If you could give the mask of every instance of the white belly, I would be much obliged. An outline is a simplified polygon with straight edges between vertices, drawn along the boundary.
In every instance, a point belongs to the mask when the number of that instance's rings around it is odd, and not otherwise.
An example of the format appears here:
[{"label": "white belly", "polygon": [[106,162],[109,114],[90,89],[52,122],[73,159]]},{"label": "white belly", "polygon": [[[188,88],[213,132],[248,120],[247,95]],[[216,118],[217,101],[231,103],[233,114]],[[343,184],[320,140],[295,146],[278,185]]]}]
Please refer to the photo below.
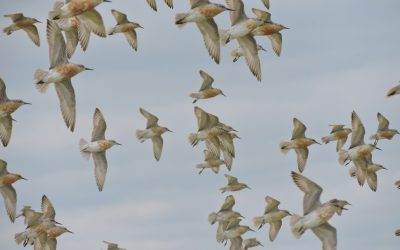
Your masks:
[{"label": "white belly", "polygon": [[91,142],[89,143],[85,146],[83,147],[83,151],[94,153],[104,152],[102,151],[104,151],[97,142]]}]

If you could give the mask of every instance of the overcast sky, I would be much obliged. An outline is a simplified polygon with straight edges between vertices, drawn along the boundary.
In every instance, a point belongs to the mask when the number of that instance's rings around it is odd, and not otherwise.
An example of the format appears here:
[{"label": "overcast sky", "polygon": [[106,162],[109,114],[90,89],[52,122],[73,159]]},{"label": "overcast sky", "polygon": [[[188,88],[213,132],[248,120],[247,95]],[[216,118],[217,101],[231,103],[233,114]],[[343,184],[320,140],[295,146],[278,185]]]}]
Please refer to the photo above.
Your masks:
[{"label": "overcast sky", "polygon": [[[0,0],[0,14],[20,12],[44,22],[37,25],[40,32],[41,48],[36,47],[23,31],[0,35],[0,76],[6,83],[8,97],[31,102],[33,106],[24,106],[14,113],[13,132],[9,147],[0,149],[0,158],[8,162],[9,171],[23,175],[29,181],[20,181],[14,185],[18,193],[18,210],[27,204],[39,211],[41,195],[46,194],[56,209],[56,219],[75,233],[62,235],[58,241],[58,250],[104,248],[103,240],[117,242],[125,249],[167,250],[188,249],[228,249],[215,241],[216,225],[210,226],[206,218],[210,212],[218,210],[225,198],[218,189],[226,184],[223,170],[217,175],[208,170],[198,175],[194,165],[203,161],[203,145],[192,148],[187,140],[188,134],[197,130],[192,101],[188,94],[200,88],[201,80],[198,72],[201,68],[215,78],[214,86],[222,89],[227,96],[197,102],[203,109],[218,116],[221,121],[238,129],[241,140],[236,141],[236,156],[231,173],[253,189],[235,193],[236,203],[234,209],[246,217],[244,223],[252,226],[251,219],[262,214],[265,206],[264,197],[269,195],[281,201],[280,207],[301,215],[303,195],[290,178],[290,171],[297,171],[296,156],[292,151],[285,156],[280,153],[278,143],[291,137],[293,116],[307,125],[306,136],[319,140],[330,132],[329,124],[351,124],[350,117],[353,110],[358,113],[366,128],[366,136],[373,134],[377,127],[376,113],[381,111],[391,122],[391,127],[400,129],[399,109],[400,96],[386,99],[385,92],[399,81],[400,57],[399,0],[271,1],[272,20],[291,28],[283,32],[283,48],[281,57],[276,57],[267,38],[259,37],[258,41],[268,52],[260,52],[263,77],[261,84],[252,76],[243,59],[233,64],[228,53],[237,46],[236,40],[221,49],[221,65],[216,65],[208,55],[197,27],[191,23],[180,29],[174,25],[174,14],[189,10],[189,1],[176,1],[173,11],[158,0],[158,12],[154,12],[144,0],[126,1],[118,0],[102,4],[97,9],[102,13],[106,28],[116,24],[110,10],[115,9],[127,14],[130,20],[140,23],[145,29],[138,29],[138,52],[133,52],[122,34],[101,38],[92,35],[87,52],[83,52],[78,48],[71,61],[95,69],[80,74],[73,79],[77,103],[76,131],[72,134],[64,125],[55,91],[52,86],[44,96],[36,91],[32,79],[36,68],[49,68],[47,43],[45,37],[45,21],[54,1],[10,1]],[[378,190],[375,194],[367,186],[359,187],[356,180],[349,177],[348,168],[339,165],[334,144],[311,146],[307,165],[303,174],[323,187],[322,202],[335,198],[344,199],[354,204],[340,216],[335,215],[330,222],[338,231],[338,249],[393,250],[398,249],[400,238],[394,236],[394,230],[400,228],[400,193],[393,185],[400,177],[400,136],[392,140],[378,142],[383,151],[374,153],[374,160],[390,170],[378,172]],[[98,192],[95,182],[92,159],[88,162],[80,156],[78,144],[80,138],[90,139],[93,112],[97,106],[102,111],[107,123],[106,137],[124,144],[110,149],[107,154],[109,168],[103,193]],[[243,237],[257,237],[267,249],[321,249],[321,243],[313,233],[307,232],[298,240],[292,237],[287,217],[275,242],[267,241],[268,227]],[[159,117],[159,123],[175,131],[164,135],[164,146],[161,162],[155,162],[150,141],[140,144],[135,137],[135,129],[145,128],[145,120],[138,111],[140,106]],[[13,241],[14,233],[25,230],[22,219],[11,225],[1,200],[0,205],[0,249],[15,250],[24,248]],[[222,13],[215,19],[221,29],[230,26],[228,13]],[[252,7],[264,8],[260,0],[245,0],[248,15]],[[10,25],[10,19],[1,17],[1,28]]]}]

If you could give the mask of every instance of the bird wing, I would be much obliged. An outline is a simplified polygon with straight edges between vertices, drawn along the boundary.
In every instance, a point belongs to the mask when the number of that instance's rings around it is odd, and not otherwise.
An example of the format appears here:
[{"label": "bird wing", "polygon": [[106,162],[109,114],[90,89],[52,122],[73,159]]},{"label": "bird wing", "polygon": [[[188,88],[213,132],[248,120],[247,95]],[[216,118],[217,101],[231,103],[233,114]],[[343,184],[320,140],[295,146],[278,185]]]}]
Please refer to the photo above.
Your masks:
[{"label": "bird wing", "polygon": [[137,39],[137,35],[135,31],[133,29],[132,31],[126,32],[124,32],[124,34],[130,46],[136,51],[137,51],[138,44]]},{"label": "bird wing", "polygon": [[347,140],[347,135],[346,137],[338,140],[337,142],[336,151],[338,152],[343,147]]},{"label": "bird wing", "polygon": [[258,17],[258,19],[265,21],[270,21],[271,19],[271,15],[270,13],[256,8],[252,8],[252,12]]},{"label": "bird wing", "polygon": [[229,249],[230,250],[242,250],[242,244],[243,240],[241,236],[237,236],[239,237],[232,238],[230,239],[231,245]]},{"label": "bird wing", "polygon": [[173,0],[164,0],[164,1],[167,5],[169,8],[173,8]]},{"label": "bird wing", "polygon": [[313,233],[322,241],[322,249],[325,250],[336,250],[337,242],[337,236],[336,229],[328,223],[325,223],[317,227],[312,228]]},{"label": "bird wing", "polygon": [[244,11],[244,5],[242,1],[243,0],[226,0],[226,3],[229,9],[233,9],[235,11],[230,11],[230,18],[232,25],[232,26],[247,18],[247,17]]},{"label": "bird wing", "polygon": [[224,202],[219,211],[219,212],[232,211],[232,209],[235,204],[235,200],[233,196],[231,195],[230,195],[226,197]]},{"label": "bird wing", "polygon": [[0,138],[4,147],[6,147],[8,144],[10,140],[12,132],[12,119],[11,115],[8,115],[8,116],[1,118],[0,119]]},{"label": "bird wing", "polygon": [[280,203],[279,201],[269,196],[267,196],[266,195],[265,200],[267,204],[266,208],[265,209],[264,214],[270,213],[271,212],[277,209]]},{"label": "bird wing", "polygon": [[157,7],[156,0],[146,0],[150,7],[155,11],[157,11]]},{"label": "bird wing", "polygon": [[161,157],[163,146],[163,140],[161,136],[156,136],[152,137],[153,148],[154,156],[157,161],[159,161]]},{"label": "bird wing", "polygon": [[231,185],[238,184],[238,179],[236,177],[226,174],[225,173],[225,177],[226,177],[228,181],[228,185]]},{"label": "bird wing", "polygon": [[219,123],[219,118],[216,116],[206,112],[200,108],[196,106],[194,109],[198,124],[199,130],[200,131],[204,129],[210,128],[213,127]]},{"label": "bird wing", "polygon": [[44,249],[45,250],[56,250],[57,246],[57,240],[54,238],[48,238],[46,241],[46,243]]},{"label": "bird wing", "polygon": [[4,199],[5,206],[7,211],[7,213],[11,222],[14,222],[16,217],[16,209],[17,195],[15,189],[10,185],[8,186],[4,186],[0,188],[0,191]]},{"label": "bird wing", "polygon": [[105,138],[105,133],[107,126],[103,115],[101,111],[97,108],[96,108],[94,113],[93,120],[92,143],[94,141],[100,140],[104,140]]},{"label": "bird wing", "polygon": [[74,89],[73,87],[70,78],[59,83],[56,83],[55,86],[56,91],[59,98],[62,115],[67,126],[72,132],[74,131],[76,116],[76,105]]},{"label": "bird wing", "polygon": [[154,115],[150,113],[142,108],[140,108],[140,113],[147,119],[147,123],[146,128],[147,129],[158,126],[158,118]]},{"label": "bird wing", "polygon": [[361,121],[359,117],[355,111],[354,112],[353,110],[351,120],[352,118],[352,133],[350,149],[360,145],[366,144],[364,142],[365,129],[364,126]]},{"label": "bird wing", "polygon": [[67,57],[70,58],[71,58],[76,49],[79,40],[78,36],[78,32],[76,31],[65,31],[66,43]]},{"label": "bird wing", "polygon": [[3,80],[0,77],[0,103],[5,102],[9,100],[6,94],[6,86]]},{"label": "bird wing", "polygon": [[259,81],[261,81],[261,67],[260,60],[258,54],[257,44],[255,39],[254,38],[251,34],[248,34],[248,35],[237,38],[237,40],[239,44],[243,51],[244,56],[246,60],[246,62],[250,70],[257,79]]},{"label": "bird wing", "polygon": [[202,90],[209,89],[212,85],[212,84],[214,81],[214,79],[208,74],[202,70],[199,71],[201,78],[202,76],[203,82],[200,89],[198,90],[200,91],[204,91]]},{"label": "bird wing", "polygon": [[64,2],[60,1],[58,1],[54,3],[53,6],[53,10],[59,10],[64,6]]},{"label": "bird wing", "polygon": [[282,36],[280,32],[275,33],[270,35],[268,35],[269,40],[270,38],[271,44],[273,49],[276,54],[276,55],[280,56],[282,48]]},{"label": "bird wing", "polygon": [[80,44],[81,47],[83,51],[86,51],[90,38],[90,29],[87,28],[86,25],[85,25],[77,19],[79,23],[78,26],[78,37]]},{"label": "bird wing", "polygon": [[213,157],[219,159],[220,157],[220,145],[218,139],[215,137],[213,137],[206,140],[205,139],[206,148],[209,152],[209,153],[213,155]]},{"label": "bird wing", "polygon": [[309,152],[308,148],[304,147],[305,148],[295,148],[295,151],[297,155],[297,160],[298,168],[301,174],[303,172],[306,165],[307,160]]},{"label": "bird wing", "polygon": [[224,150],[222,150],[223,155],[225,164],[229,171],[231,170],[233,162],[233,157],[228,151]]},{"label": "bird wing", "polygon": [[388,97],[392,96],[396,94],[400,91],[400,85],[396,85],[398,86],[393,87],[390,89],[389,90],[387,94],[387,98]]},{"label": "bird wing", "polygon": [[112,11],[111,9],[112,14],[117,22],[118,26],[120,24],[126,23],[128,22],[127,15],[123,13],[113,9]]},{"label": "bird wing", "polygon": [[368,163],[366,159],[362,158],[358,158],[358,159],[353,160],[354,165],[356,169],[356,175],[358,182],[360,186],[363,186],[365,182],[367,174]]},{"label": "bird wing", "polygon": [[268,10],[270,7],[270,1],[268,0],[262,0],[263,3]]},{"label": "bird wing", "polygon": [[97,35],[101,37],[106,37],[106,32],[103,21],[102,17],[99,12],[98,13],[95,9],[91,9],[93,10],[87,11],[77,16],[80,22],[84,24],[91,31]]},{"label": "bird wing", "polygon": [[303,201],[303,205],[304,215],[305,215],[312,211],[317,207],[321,205],[320,200],[320,196],[323,190],[320,186],[304,176],[292,171],[291,173],[292,177],[293,180],[298,188],[305,193],[305,195]]},{"label": "bird wing", "polygon": [[107,165],[106,152],[103,152],[99,153],[92,153],[95,166],[95,175],[96,181],[99,191],[103,191],[102,190],[104,186],[107,170]]},{"label": "bird wing", "polygon": [[233,140],[230,134],[226,133],[223,134],[218,136],[218,137],[221,147],[222,150],[225,150],[230,153],[232,157],[235,157],[235,149]]},{"label": "bird wing", "polygon": [[204,21],[196,22],[196,24],[202,35],[204,42],[209,54],[214,60],[218,65],[220,58],[220,40],[218,31],[218,27],[213,18]]},{"label": "bird wing", "polygon": [[300,138],[305,138],[305,132],[307,128],[306,127],[301,121],[296,118],[293,118],[293,123],[294,127],[292,132],[292,136],[291,140],[297,139]]},{"label": "bird wing", "polygon": [[378,185],[377,180],[378,182],[377,178],[377,174],[374,172],[367,172],[367,182],[372,191],[376,192],[377,188],[377,183]]},{"label": "bird wing", "polygon": [[21,13],[17,13],[13,14],[7,14],[3,16],[5,17],[7,17],[11,18],[12,21],[15,22],[20,20],[24,18],[24,15]]},{"label": "bird wing", "polygon": [[43,195],[42,198],[41,204],[41,208],[43,215],[44,218],[49,218],[54,220],[56,215],[55,209],[54,208],[52,204],[46,195]]},{"label": "bird wing", "polygon": [[22,29],[28,34],[28,35],[30,39],[34,42],[35,45],[40,46],[40,39],[37,28],[35,27],[37,26],[32,25],[30,26]]},{"label": "bird wing", "polygon": [[346,125],[329,125],[332,126],[332,129],[330,133],[332,134],[343,129],[345,126]]},{"label": "bird wing", "polygon": [[0,176],[5,175],[9,173],[7,170],[7,162],[3,160],[0,159]]},{"label": "bird wing", "polygon": [[279,220],[275,221],[271,223],[270,222],[269,238],[271,242],[275,240],[279,232],[282,225],[282,220]]},{"label": "bird wing", "polygon": [[210,2],[207,0],[190,0],[191,9],[193,9],[202,5],[208,4]]},{"label": "bird wing", "polygon": [[380,113],[378,113],[377,116],[379,124],[378,130],[387,130],[389,126],[389,121]]},{"label": "bird wing", "polygon": [[52,68],[58,65],[68,63],[68,59],[67,54],[66,45],[60,29],[56,23],[56,22],[49,20],[47,20],[46,32],[47,34],[47,39],[49,46],[49,54],[50,68]]}]

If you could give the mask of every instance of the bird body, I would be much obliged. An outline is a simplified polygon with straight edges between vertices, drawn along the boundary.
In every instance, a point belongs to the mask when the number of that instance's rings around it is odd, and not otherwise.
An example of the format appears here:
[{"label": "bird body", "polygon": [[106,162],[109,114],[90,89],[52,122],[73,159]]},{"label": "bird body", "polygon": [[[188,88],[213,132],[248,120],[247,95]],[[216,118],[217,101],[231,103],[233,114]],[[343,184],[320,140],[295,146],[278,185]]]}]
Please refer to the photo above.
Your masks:
[{"label": "bird body", "polygon": [[190,96],[191,97],[195,99],[193,103],[197,102],[200,99],[208,99],[216,96],[221,94],[221,95],[225,96],[221,89],[213,88],[212,85],[214,81],[214,80],[211,76],[202,70],[200,70],[199,73],[201,76],[203,80],[203,82],[198,92],[196,93],[191,93]]},{"label": "bird body", "polygon": [[[366,175],[366,179],[368,184],[372,191],[376,192],[377,188],[378,181],[377,178],[377,174],[376,172],[383,169],[387,169],[386,168],[379,164],[375,164],[371,162],[370,165],[369,163],[367,168]],[[357,169],[354,165],[349,169],[349,175],[352,177],[356,177]]]},{"label": "bird body", "polygon": [[396,134],[400,134],[398,130],[389,128],[389,122],[380,112],[379,114],[378,112],[377,117],[379,124],[376,134],[370,136],[369,140],[375,140],[376,142],[379,140],[384,139],[391,140]]},{"label": "bird body", "polygon": [[113,9],[111,11],[113,15],[117,22],[117,25],[110,29],[109,33],[107,34],[112,35],[116,33],[123,33],[131,47],[135,50],[137,50],[138,43],[137,40],[137,35],[135,29],[138,28],[143,28],[139,23],[131,22],[127,19],[127,15],[123,13]]},{"label": "bird body", "polygon": [[332,141],[337,141],[336,151],[338,152],[343,146],[346,143],[348,136],[352,131],[350,128],[345,128],[344,125],[330,125],[333,126],[331,133],[327,136],[321,138],[321,141],[326,144]]},{"label": "bird body", "polygon": [[222,193],[228,191],[232,192],[239,191],[246,188],[250,189],[247,185],[243,183],[239,183],[237,178],[227,174],[224,174],[228,181],[228,185],[220,189]]},{"label": "bird body", "polygon": [[77,16],[84,13],[85,12],[92,10],[98,5],[104,2],[108,2],[109,1],[99,0],[70,0],[58,10],[51,11],[49,14],[50,19],[54,20],[72,17]]}]

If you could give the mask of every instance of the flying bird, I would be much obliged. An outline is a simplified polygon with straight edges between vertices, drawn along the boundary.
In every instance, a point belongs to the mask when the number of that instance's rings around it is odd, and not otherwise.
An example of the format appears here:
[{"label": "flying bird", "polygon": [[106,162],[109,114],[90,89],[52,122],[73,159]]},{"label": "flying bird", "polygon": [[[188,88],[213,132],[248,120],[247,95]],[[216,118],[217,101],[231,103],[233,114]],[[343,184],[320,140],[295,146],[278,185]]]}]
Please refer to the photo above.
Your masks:
[{"label": "flying bird", "polygon": [[200,99],[208,99],[216,96],[221,95],[225,96],[221,89],[213,88],[212,85],[214,81],[214,79],[208,74],[202,70],[200,70],[199,73],[203,80],[203,82],[198,92],[199,93],[192,93],[191,92],[190,97],[194,98],[193,104],[194,103],[195,103]]},{"label": "flying bird", "polygon": [[227,178],[228,182],[227,186],[220,188],[221,192],[223,193],[227,191],[233,192],[238,191],[239,191],[246,188],[249,189],[251,188],[247,186],[247,185],[243,183],[239,183],[237,178],[233,176],[226,174],[223,175]]},{"label": "flying bird", "polygon": [[294,149],[297,155],[297,160],[298,168],[301,173],[304,171],[308,157],[309,152],[308,147],[313,144],[320,144],[316,140],[308,138],[305,135],[306,127],[301,121],[296,118],[293,118],[293,123],[294,127],[292,133],[292,137],[290,142],[282,141],[280,144],[281,153],[286,154],[290,149]]},{"label": "flying bird", "polygon": [[[368,165],[366,174],[366,178],[368,186],[369,186],[372,191],[376,192],[377,188],[378,181],[377,174],[376,172],[383,169],[387,170],[386,168],[379,164],[376,164],[372,162],[372,158],[368,160]],[[349,169],[349,173],[351,177],[356,177],[356,168],[354,165]]]},{"label": "flying bird", "polygon": [[[146,0],[150,7],[155,11],[157,11],[157,7],[156,0]],[[173,0],[164,0],[164,1],[167,5],[168,7],[172,9],[173,7]]]},{"label": "flying bird", "polygon": [[154,156],[157,161],[159,161],[161,157],[163,146],[163,139],[161,135],[168,131],[169,132],[173,132],[166,127],[162,127],[158,125],[158,118],[152,114],[142,108],[140,108],[140,112],[147,120],[146,130],[136,130],[136,136],[138,140],[142,143],[147,139],[151,139],[153,144],[153,148]]},{"label": "flying bird", "polygon": [[329,135],[321,138],[321,141],[326,144],[332,141],[337,141],[336,149],[337,153],[343,147],[347,140],[348,136],[352,131],[350,128],[345,128],[345,125],[329,125],[333,127]]},{"label": "flying bird", "polygon": [[40,21],[34,18],[26,17],[21,13],[17,13],[13,14],[8,14],[3,16],[6,17],[10,17],[13,22],[13,24],[3,29],[3,32],[7,34],[7,35],[11,35],[13,32],[21,29],[25,31],[36,46],[40,47],[40,40],[37,28],[34,24],[38,23],[42,23]]},{"label": "flying bird", "polygon": [[103,115],[100,110],[96,108],[94,113],[93,120],[93,129],[90,143],[83,139],[81,139],[79,144],[81,153],[84,159],[90,160],[89,159],[92,154],[95,166],[95,176],[97,185],[100,193],[103,189],[106,177],[108,165],[106,157],[106,151],[115,145],[122,145],[114,140],[105,139],[105,133],[107,126]]},{"label": "flying bird", "polygon": [[128,21],[126,14],[123,13],[113,9],[111,11],[117,22],[116,26],[110,29],[108,35],[112,35],[116,33],[123,33],[125,36],[130,46],[136,51],[137,51],[138,44],[137,39],[137,35],[135,29],[138,28],[144,28],[138,23]]},{"label": "flying bird", "polygon": [[204,151],[203,149],[204,157],[204,162],[196,165],[196,168],[200,169],[199,175],[200,174],[207,168],[211,169],[213,172],[217,174],[219,172],[220,168],[221,165],[225,164],[225,162],[213,154],[207,149],[205,149]]},{"label": "flying bird", "polygon": [[125,250],[127,249],[119,248],[118,244],[109,242],[107,241],[103,241],[106,245],[107,243],[107,250]]},{"label": "flying bird", "polygon": [[[241,58],[243,55],[244,57],[244,50],[240,47],[232,50],[230,55],[231,55],[233,62],[235,62]],[[261,51],[266,51],[261,45],[257,44],[257,49],[258,51],[263,50]]]},{"label": "flying bird", "polygon": [[391,140],[396,134],[400,134],[398,130],[394,129],[389,129],[389,122],[382,114],[378,112],[377,115],[377,117],[379,124],[377,131],[375,134],[371,135],[369,139],[377,141],[383,139]]},{"label": "flying bird", "polygon": [[18,99],[16,100],[11,100],[7,97],[6,90],[6,86],[3,80],[0,77],[0,139],[4,147],[8,145],[11,138],[12,130],[12,123],[14,119],[12,118],[11,114],[17,110],[17,109],[23,105],[29,104],[31,104]]}]

